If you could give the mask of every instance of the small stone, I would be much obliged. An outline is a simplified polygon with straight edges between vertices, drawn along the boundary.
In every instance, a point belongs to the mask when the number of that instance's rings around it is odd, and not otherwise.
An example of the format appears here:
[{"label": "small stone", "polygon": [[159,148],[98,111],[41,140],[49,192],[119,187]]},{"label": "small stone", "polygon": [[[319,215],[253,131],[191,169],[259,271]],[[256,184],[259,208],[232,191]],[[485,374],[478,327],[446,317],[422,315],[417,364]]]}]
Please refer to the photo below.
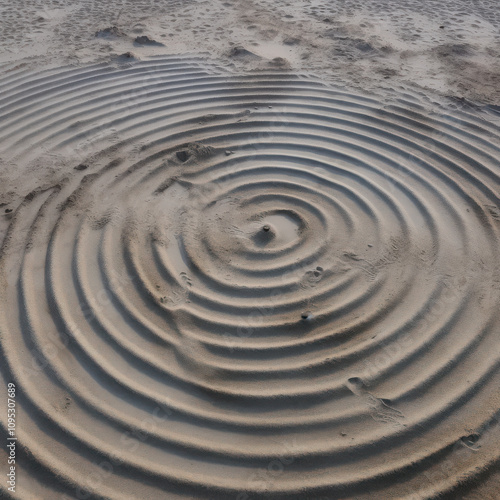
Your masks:
[{"label": "small stone", "polygon": [[229,156],[233,154],[233,151],[230,150],[226,150],[225,153],[226,156]]},{"label": "small stone", "polygon": [[270,226],[268,225],[264,225],[262,229],[263,229],[264,232],[269,232],[270,230]]},{"label": "small stone", "polygon": [[76,170],[80,171],[84,170],[88,168],[88,165],[82,164],[79,165],[73,168]]},{"label": "small stone", "polygon": [[6,210],[5,208],[5,213],[8,214],[12,212],[13,210],[14,209],[7,208]]},{"label": "small stone", "polygon": [[309,312],[305,312],[301,314],[301,319],[304,320],[304,321],[309,319],[310,318],[310,314]]}]

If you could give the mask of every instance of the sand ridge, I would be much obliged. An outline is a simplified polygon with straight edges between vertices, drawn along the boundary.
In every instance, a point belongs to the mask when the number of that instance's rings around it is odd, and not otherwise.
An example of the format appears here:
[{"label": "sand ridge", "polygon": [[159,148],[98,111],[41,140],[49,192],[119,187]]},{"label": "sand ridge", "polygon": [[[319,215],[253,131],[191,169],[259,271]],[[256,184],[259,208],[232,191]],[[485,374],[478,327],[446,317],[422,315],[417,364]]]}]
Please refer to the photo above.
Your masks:
[{"label": "sand ridge", "polygon": [[87,66],[56,68],[35,73],[18,68],[5,76],[2,85],[0,145],[4,160],[34,167],[49,159],[71,162],[60,181],[35,187],[11,214],[1,253],[2,378],[17,381],[20,420],[19,498],[223,498],[240,499],[427,498],[463,494],[496,470],[500,457],[498,432],[499,332],[499,127],[469,107],[430,107],[418,92],[393,92],[390,98],[329,85],[316,77],[277,69],[248,73],[223,69],[204,56],[160,56]]}]

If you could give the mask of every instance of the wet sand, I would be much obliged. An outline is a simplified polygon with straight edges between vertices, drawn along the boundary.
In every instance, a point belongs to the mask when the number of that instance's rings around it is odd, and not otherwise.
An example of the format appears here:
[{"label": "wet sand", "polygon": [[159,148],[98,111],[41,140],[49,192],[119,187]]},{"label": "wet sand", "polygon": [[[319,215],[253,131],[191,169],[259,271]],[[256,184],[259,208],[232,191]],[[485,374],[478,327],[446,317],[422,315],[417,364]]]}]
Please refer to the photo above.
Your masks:
[{"label": "wet sand", "polygon": [[[496,499],[500,485],[500,313],[500,231],[499,22],[493,1],[474,7],[466,2],[382,2],[370,4],[298,2],[194,2],[26,3],[18,8],[3,4],[0,92],[1,251],[0,256],[0,372],[3,387],[16,384],[16,493],[0,483],[1,497],[27,499],[432,499]],[[3,437],[8,429],[5,410],[0,420]],[[7,468],[7,453],[2,446],[0,461]]]}]

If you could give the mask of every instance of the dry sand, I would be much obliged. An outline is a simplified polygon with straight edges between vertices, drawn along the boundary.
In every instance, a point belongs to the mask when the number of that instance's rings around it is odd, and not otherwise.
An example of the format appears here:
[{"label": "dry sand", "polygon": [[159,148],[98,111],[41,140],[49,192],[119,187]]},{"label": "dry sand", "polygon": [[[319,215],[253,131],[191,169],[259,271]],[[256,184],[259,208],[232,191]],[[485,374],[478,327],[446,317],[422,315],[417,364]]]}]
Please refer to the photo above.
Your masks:
[{"label": "dry sand", "polygon": [[[0,6],[0,346],[1,404],[0,498],[24,499],[279,499],[286,500],[381,499],[500,499],[500,12],[496,1],[244,1],[44,1],[2,2]],[[16,488],[8,491],[7,383],[16,384]]]}]

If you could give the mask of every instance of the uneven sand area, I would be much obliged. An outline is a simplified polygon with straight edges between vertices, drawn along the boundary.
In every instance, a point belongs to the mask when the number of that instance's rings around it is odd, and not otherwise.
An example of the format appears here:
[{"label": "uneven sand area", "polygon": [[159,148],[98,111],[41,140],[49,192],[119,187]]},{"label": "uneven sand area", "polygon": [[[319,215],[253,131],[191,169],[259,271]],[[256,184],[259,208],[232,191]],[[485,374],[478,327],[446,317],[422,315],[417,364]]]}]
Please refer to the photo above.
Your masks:
[{"label": "uneven sand area", "polygon": [[[500,19],[496,2],[428,1],[147,2],[2,2],[0,6],[0,287],[1,469],[0,497],[18,499],[274,499],[279,500],[388,499],[499,499],[500,486]],[[15,412],[7,413],[7,384],[15,384]],[[15,449],[15,489],[7,482],[11,449]]]}]

